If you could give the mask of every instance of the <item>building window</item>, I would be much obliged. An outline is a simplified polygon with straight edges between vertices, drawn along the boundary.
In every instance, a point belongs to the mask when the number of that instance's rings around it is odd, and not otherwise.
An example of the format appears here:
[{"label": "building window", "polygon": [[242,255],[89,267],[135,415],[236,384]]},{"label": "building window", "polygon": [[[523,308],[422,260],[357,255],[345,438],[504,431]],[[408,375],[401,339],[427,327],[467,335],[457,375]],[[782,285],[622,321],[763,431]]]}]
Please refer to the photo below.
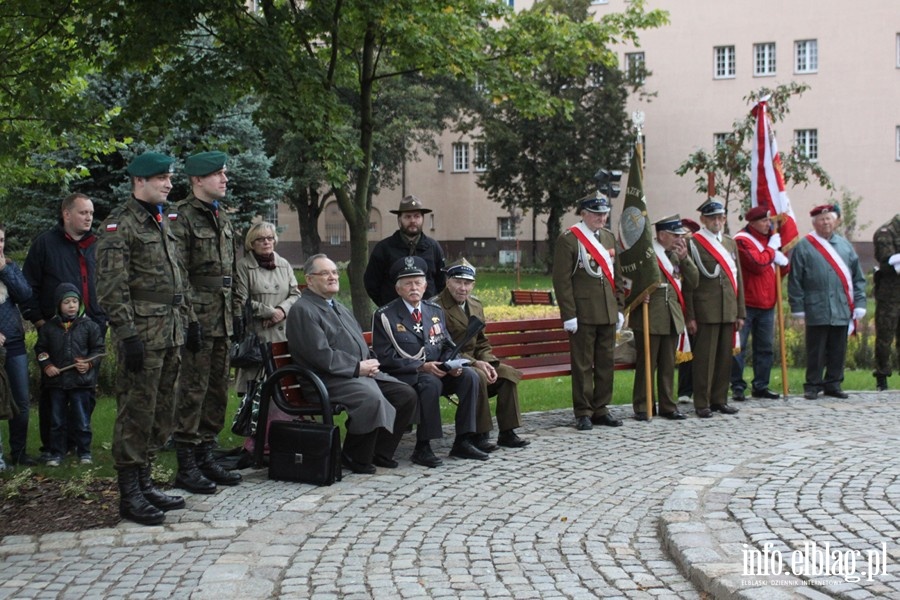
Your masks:
[{"label": "building window", "polygon": [[720,46],[715,48],[715,79],[734,78],[736,74],[735,59],[735,50],[734,46]]},{"label": "building window", "polygon": [[637,83],[644,83],[645,75],[645,71],[644,67],[645,63],[645,53],[643,52],[625,53],[625,61],[626,73],[629,79]]},{"label": "building window", "polygon": [[278,202],[270,201],[265,214],[264,219],[268,222],[274,224],[277,229],[278,223]]},{"label": "building window", "polygon": [[443,153],[441,153],[437,155],[437,169],[440,173],[444,171],[444,157]]},{"label": "building window", "polygon": [[591,4],[594,5],[608,4],[608,1],[610,0],[591,0]]},{"label": "building window", "polygon": [[818,135],[816,129],[805,129],[803,130],[795,130],[794,135],[794,141],[795,145],[811,162],[818,162]]},{"label": "building window", "polygon": [[513,217],[500,217],[498,220],[498,239],[503,240],[511,240],[516,238],[516,219]]},{"label": "building window", "polygon": [[474,154],[473,159],[473,164],[475,172],[485,172],[488,168],[488,153],[486,144],[482,142],[478,142],[473,144],[473,150]]},{"label": "building window", "polygon": [[813,73],[817,72],[818,66],[818,61],[817,40],[801,40],[795,42],[795,73]]},{"label": "building window", "polygon": [[763,43],[759,44],[754,44],[754,76],[771,76],[776,74],[776,64],[775,43]]},{"label": "building window", "polygon": [[325,232],[329,245],[338,246],[347,240],[346,229],[346,222],[341,212],[337,202],[331,202],[325,208],[324,212]]},{"label": "building window", "polygon": [[898,33],[896,37],[896,67],[900,69],[900,33]]},{"label": "building window", "polygon": [[455,143],[452,145],[453,151],[453,172],[468,172],[469,168],[469,147],[468,143]]},{"label": "building window", "polygon": [[728,133],[714,133],[714,142],[713,147],[717,148],[721,146],[725,146],[727,144],[730,134]]},{"label": "building window", "polygon": [[896,126],[896,153],[895,160],[896,160],[900,161],[900,126]]}]

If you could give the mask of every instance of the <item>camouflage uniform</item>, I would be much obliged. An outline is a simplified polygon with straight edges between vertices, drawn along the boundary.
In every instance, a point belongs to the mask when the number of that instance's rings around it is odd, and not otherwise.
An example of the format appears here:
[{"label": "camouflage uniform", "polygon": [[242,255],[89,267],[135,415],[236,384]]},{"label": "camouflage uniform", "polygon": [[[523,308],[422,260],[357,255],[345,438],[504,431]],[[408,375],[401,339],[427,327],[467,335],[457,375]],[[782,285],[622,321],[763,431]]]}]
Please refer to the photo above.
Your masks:
[{"label": "camouflage uniform", "polygon": [[[112,452],[116,469],[147,466],[173,430],[174,391],[181,363],[180,350],[184,340],[184,330],[190,311],[181,267],[178,261],[175,237],[166,222],[158,223],[145,206],[132,197],[122,208],[109,216],[100,228],[101,236],[96,246],[97,268],[97,293],[100,304],[108,316],[113,336],[117,343],[117,396],[118,408],[113,437]],[[144,362],[142,371],[132,372],[125,370],[122,340],[138,335],[144,346]]]},{"label": "camouflage uniform", "polygon": [[217,209],[190,194],[186,199],[178,203],[170,217],[184,264],[189,276],[191,291],[191,302],[202,329],[202,349],[198,352],[185,351],[183,357],[184,366],[179,386],[174,439],[177,445],[195,445],[214,441],[224,426],[228,397],[229,365],[228,360],[229,338],[232,334],[232,280],[235,264],[235,238],[233,228],[224,209]]},{"label": "camouflage uniform", "polygon": [[[897,347],[900,356],[900,275],[888,261],[894,255],[900,253],[900,214],[896,214],[892,220],[878,229],[874,236],[874,253],[879,267],[875,277],[875,291],[876,307],[875,316],[876,334],[875,353],[876,363],[875,378],[886,387],[886,378],[892,374],[891,357],[891,347],[892,341]],[[880,378],[885,378],[884,383]]]}]

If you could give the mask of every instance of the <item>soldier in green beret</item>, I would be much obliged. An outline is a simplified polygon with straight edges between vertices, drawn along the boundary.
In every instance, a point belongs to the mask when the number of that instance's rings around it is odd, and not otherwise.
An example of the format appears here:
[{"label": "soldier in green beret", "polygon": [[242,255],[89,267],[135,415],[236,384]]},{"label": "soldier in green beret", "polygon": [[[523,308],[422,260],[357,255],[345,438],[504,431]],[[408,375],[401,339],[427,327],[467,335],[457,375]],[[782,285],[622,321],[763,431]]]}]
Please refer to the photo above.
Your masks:
[{"label": "soldier in green beret", "polygon": [[174,438],[178,463],[175,485],[194,493],[213,493],[218,485],[237,485],[241,479],[240,473],[225,470],[214,460],[213,449],[217,437],[224,426],[228,395],[229,337],[233,335],[232,280],[235,270],[236,238],[226,210],[221,204],[227,193],[226,154],[215,150],[191,155],[185,162],[185,173],[190,178],[191,194],[176,205],[174,213],[170,217],[181,255],[189,277],[191,300],[203,331],[202,339],[196,348],[188,347],[183,356],[184,368],[179,383]]},{"label": "soldier in green beret", "polygon": [[117,345],[117,414],[113,435],[112,451],[120,492],[120,516],[145,525],[164,522],[164,511],[184,508],[184,498],[164,494],[154,487],[151,477],[152,460],[173,431],[174,393],[181,365],[181,348],[185,341],[184,324],[196,320],[190,306],[174,235],[163,217],[163,210],[171,188],[172,158],[155,152],[145,152],[133,160],[127,168],[132,188],[131,197],[101,225],[96,251],[97,296],[108,317],[112,335]]}]

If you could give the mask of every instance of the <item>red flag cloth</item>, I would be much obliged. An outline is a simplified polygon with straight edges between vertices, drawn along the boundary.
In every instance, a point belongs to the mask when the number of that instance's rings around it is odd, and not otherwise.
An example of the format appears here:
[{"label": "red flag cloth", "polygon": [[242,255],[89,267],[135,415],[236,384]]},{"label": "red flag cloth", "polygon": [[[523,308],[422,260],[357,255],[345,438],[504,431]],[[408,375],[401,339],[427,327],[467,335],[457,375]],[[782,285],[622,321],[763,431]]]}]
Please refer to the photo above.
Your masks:
[{"label": "red flag cloth", "polygon": [[750,112],[756,119],[754,142],[751,154],[751,206],[764,206],[774,215],[779,216],[779,230],[782,240],[782,247],[785,251],[800,241],[794,213],[785,190],[783,170],[774,135],[769,126],[766,100],[762,100]]}]

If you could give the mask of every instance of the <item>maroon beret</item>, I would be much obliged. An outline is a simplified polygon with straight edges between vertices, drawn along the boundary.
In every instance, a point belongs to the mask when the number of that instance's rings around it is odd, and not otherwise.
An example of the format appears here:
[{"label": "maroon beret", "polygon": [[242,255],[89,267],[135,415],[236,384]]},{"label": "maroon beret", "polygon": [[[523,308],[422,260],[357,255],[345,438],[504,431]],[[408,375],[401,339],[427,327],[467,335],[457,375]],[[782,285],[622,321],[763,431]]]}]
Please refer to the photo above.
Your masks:
[{"label": "maroon beret", "polygon": [[830,212],[836,212],[834,205],[830,204],[825,204],[817,206],[810,211],[810,216],[814,217],[818,215]]},{"label": "maroon beret", "polygon": [[689,218],[682,218],[681,221],[683,226],[687,227],[693,234],[699,231],[701,227],[697,222]]},{"label": "maroon beret", "polygon": [[757,205],[746,212],[745,217],[746,222],[752,222],[769,217],[769,212],[766,207],[761,205]]}]

